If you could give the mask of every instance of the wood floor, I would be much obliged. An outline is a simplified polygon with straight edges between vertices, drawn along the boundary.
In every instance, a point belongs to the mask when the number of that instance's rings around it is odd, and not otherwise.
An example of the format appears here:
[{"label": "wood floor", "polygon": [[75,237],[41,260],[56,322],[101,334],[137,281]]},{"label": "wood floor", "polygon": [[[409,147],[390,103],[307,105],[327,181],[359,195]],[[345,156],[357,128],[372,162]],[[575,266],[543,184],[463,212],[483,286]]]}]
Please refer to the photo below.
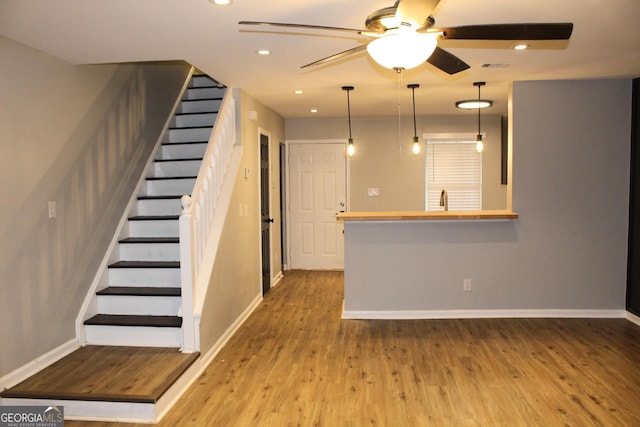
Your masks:
[{"label": "wood floor", "polygon": [[[286,273],[284,280],[269,293],[262,304],[161,422],[161,426],[581,426],[640,426],[640,327],[621,319],[578,320],[567,319],[375,321],[341,320],[343,277],[341,272],[295,272]],[[108,427],[120,424],[66,421],[66,426]]]}]

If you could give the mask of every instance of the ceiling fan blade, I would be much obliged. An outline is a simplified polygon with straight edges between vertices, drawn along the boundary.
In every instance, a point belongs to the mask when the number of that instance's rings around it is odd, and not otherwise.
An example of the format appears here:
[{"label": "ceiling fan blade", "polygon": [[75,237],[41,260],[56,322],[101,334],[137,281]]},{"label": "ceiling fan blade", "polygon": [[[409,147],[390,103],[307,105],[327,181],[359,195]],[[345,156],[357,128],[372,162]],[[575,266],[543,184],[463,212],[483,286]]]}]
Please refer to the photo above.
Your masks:
[{"label": "ceiling fan blade", "polygon": [[427,60],[428,63],[451,75],[452,75],[470,68],[470,66],[456,56],[445,50],[437,47],[432,54]]},{"label": "ceiling fan blade", "polygon": [[309,29],[351,32],[359,34],[363,34],[364,30],[353,29],[349,28],[336,27],[326,26],[310,25],[302,24],[284,23],[272,22],[250,21],[239,21],[238,24],[241,25],[264,26],[274,27],[297,28]]},{"label": "ceiling fan blade", "polygon": [[305,65],[300,68],[305,68],[311,66],[320,65],[329,62],[334,61],[355,53],[366,50],[367,44],[361,45],[354,48],[350,49],[344,51],[324,58]]},{"label": "ceiling fan blade", "polygon": [[488,40],[565,40],[570,38],[573,27],[573,23],[519,23],[517,24],[504,24],[476,25],[445,28],[440,28],[435,31],[443,31],[442,39]]},{"label": "ceiling fan blade", "polygon": [[440,2],[440,0],[398,0],[397,5],[396,17],[399,18],[404,22],[414,22],[419,25],[422,25],[427,18],[431,15]]}]

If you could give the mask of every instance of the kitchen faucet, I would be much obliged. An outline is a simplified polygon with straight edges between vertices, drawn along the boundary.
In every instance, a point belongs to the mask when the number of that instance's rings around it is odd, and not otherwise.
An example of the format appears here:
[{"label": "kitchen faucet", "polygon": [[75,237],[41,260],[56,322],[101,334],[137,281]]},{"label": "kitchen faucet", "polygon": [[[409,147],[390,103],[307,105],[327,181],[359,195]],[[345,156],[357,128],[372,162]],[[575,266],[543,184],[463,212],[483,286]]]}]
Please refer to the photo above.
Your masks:
[{"label": "kitchen faucet", "polygon": [[448,211],[448,195],[446,190],[444,188],[441,192],[439,205],[443,207],[444,207],[444,211]]}]

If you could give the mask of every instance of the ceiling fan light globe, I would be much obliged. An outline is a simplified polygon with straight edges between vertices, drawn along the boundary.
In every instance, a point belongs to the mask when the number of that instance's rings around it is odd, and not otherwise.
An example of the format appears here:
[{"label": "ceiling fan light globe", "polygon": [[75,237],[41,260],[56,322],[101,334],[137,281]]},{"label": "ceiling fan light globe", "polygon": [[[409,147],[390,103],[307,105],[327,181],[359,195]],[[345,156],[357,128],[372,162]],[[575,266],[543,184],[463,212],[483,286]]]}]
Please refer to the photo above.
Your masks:
[{"label": "ceiling fan light globe", "polygon": [[404,31],[387,34],[380,38],[374,40],[367,45],[367,51],[374,61],[386,68],[391,69],[409,69],[414,68],[422,64],[431,56],[437,45],[437,41],[432,34],[423,33],[419,33],[412,31]]}]

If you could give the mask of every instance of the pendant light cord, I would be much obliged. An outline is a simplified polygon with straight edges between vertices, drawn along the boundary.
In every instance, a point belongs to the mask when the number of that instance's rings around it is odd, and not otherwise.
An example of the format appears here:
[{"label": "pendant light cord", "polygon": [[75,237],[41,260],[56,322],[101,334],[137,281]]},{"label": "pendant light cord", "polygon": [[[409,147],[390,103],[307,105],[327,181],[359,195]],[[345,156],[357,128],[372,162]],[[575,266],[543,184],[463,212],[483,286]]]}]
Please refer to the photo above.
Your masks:
[{"label": "pendant light cord", "polygon": [[397,71],[398,78],[397,89],[397,97],[398,119],[398,149],[400,153],[402,149],[401,142],[401,114],[400,91],[400,87],[402,84],[402,69],[398,68]]},{"label": "pendant light cord", "polygon": [[478,85],[478,135],[481,135],[481,130],[480,109],[481,111],[480,104],[481,96],[480,92],[481,88],[481,85]]},{"label": "pendant light cord", "polygon": [[412,88],[413,106],[413,114],[414,132],[414,137],[417,137],[416,117],[415,98],[415,85],[412,85],[411,90]]}]

